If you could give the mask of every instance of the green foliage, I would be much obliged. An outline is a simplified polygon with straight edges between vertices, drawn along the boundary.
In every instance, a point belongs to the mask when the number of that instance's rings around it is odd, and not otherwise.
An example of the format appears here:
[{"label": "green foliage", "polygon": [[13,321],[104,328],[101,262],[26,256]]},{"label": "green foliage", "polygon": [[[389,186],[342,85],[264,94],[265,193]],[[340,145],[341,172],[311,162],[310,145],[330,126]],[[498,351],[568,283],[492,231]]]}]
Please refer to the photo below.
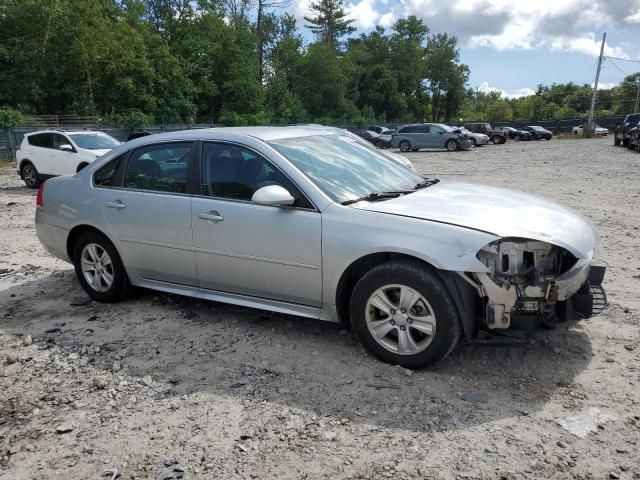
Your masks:
[{"label": "green foliage", "polygon": [[339,46],[341,38],[354,32],[355,28],[350,25],[355,21],[352,19],[348,19],[344,8],[344,4],[343,0],[319,0],[310,4],[310,9],[313,15],[309,17],[305,16],[304,18],[308,23],[307,27],[316,35],[319,41],[331,47],[336,48]]},{"label": "green foliage", "polygon": [[415,16],[399,19],[388,32],[380,27],[365,35],[345,41],[355,30],[346,15],[344,0],[316,0],[306,23],[319,41],[305,46],[294,17],[281,9],[285,2],[260,0],[189,1],[178,0],[4,0],[0,13],[0,103],[30,114],[97,115],[126,128],[141,128],[152,122],[173,123],[216,122],[232,125],[267,123],[329,122],[414,121],[430,117],[440,120],[455,118],[468,104],[464,89],[468,78],[468,68],[460,64],[456,39],[443,34],[429,37],[429,28]]},{"label": "green foliage", "polygon": [[113,114],[106,117],[106,121],[112,125],[132,130],[147,127],[153,123],[153,119],[139,110],[134,109],[124,113]]},{"label": "green foliage", "polygon": [[0,107],[0,128],[14,127],[20,124],[22,120],[23,116],[19,111],[12,108],[8,106]]}]

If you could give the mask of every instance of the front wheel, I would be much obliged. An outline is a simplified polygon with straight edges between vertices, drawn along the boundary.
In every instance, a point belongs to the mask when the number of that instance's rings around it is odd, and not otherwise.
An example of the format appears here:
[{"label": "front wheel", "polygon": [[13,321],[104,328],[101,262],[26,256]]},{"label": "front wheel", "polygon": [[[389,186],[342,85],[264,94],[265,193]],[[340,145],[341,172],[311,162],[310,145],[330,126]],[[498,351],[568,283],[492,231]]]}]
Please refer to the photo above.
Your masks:
[{"label": "front wheel", "polygon": [[514,138],[514,141],[521,141],[521,137],[520,135],[516,135]]},{"label": "front wheel", "polygon": [[411,150],[411,146],[409,142],[405,140],[404,140],[399,143],[399,147],[402,152],[408,152]]},{"label": "front wheel", "polygon": [[498,144],[503,143],[501,136],[495,135],[491,138],[492,143],[494,144]]},{"label": "front wheel", "polygon": [[31,163],[27,163],[22,167],[21,174],[22,178],[28,188],[37,189],[40,185],[41,181],[37,170],[35,166]]},{"label": "front wheel", "polygon": [[461,335],[460,324],[455,306],[448,292],[438,277],[426,266],[416,261],[408,260],[392,260],[376,266],[364,275],[356,285],[350,303],[350,312],[352,327],[360,341],[367,350],[382,361],[410,368],[417,368],[433,365],[447,356],[456,345]]},{"label": "front wheel", "polygon": [[457,151],[459,148],[458,144],[456,140],[450,139],[445,144],[445,146],[446,150],[450,152]]},{"label": "front wheel", "polygon": [[81,235],[74,246],[73,257],[76,275],[83,288],[90,297],[97,301],[110,303],[119,301],[125,298],[131,289],[130,283],[120,257],[111,242],[104,236],[96,232],[88,232]]}]

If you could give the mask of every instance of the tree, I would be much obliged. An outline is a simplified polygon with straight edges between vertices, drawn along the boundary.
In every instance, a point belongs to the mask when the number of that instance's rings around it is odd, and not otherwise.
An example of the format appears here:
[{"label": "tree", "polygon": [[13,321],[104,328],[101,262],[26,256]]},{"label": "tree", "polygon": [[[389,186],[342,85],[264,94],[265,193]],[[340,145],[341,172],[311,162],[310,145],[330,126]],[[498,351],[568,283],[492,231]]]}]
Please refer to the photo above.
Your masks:
[{"label": "tree", "polygon": [[317,37],[319,41],[328,45],[336,49],[340,46],[340,39],[345,36],[353,33],[356,29],[351,26],[353,19],[348,19],[344,7],[343,0],[319,0],[311,3],[310,8],[314,15],[309,17],[305,16],[304,18],[309,24],[305,26],[311,30]]}]

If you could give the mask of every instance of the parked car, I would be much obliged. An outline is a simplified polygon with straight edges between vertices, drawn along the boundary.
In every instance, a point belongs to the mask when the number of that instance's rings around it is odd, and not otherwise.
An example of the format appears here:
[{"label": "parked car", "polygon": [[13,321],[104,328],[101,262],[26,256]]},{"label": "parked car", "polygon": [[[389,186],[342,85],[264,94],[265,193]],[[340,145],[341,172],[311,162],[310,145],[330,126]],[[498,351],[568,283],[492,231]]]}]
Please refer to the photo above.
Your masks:
[{"label": "parked car", "polygon": [[461,150],[470,148],[473,144],[470,138],[461,133],[459,129],[455,129],[444,124],[428,123],[407,125],[402,127],[392,134],[391,145],[395,148],[399,148],[402,152],[417,151],[421,148],[443,148],[449,151]]},{"label": "parked car", "polygon": [[521,129],[529,132],[532,136],[532,140],[539,140],[543,139],[547,140],[551,140],[553,135],[552,132],[540,126],[526,126]]},{"label": "parked car", "polygon": [[629,141],[630,135],[630,131],[640,120],[640,114],[629,114],[623,119],[622,123],[617,125],[614,132],[614,145],[617,146],[621,144],[627,146]]},{"label": "parked car", "polygon": [[391,135],[381,135],[374,131],[369,130],[357,129],[350,130],[350,131],[379,148],[390,148],[390,143]]},{"label": "parked car", "polygon": [[[606,136],[608,135],[609,131],[605,128],[598,125],[594,125],[592,129],[592,132],[597,135]],[[584,129],[584,124],[582,124],[576,127],[573,127],[572,132],[573,134],[578,135],[583,135]]]},{"label": "parked car", "polygon": [[463,126],[471,132],[484,134],[488,136],[493,144],[501,144],[505,143],[507,139],[507,135],[505,133],[493,128],[490,123],[484,122],[478,123],[467,123]]},{"label": "parked car", "polygon": [[247,127],[184,131],[154,135],[123,144],[73,176],[62,176],[43,183],[37,193],[35,222],[38,238],[50,253],[74,264],[78,280],[90,297],[103,303],[123,300],[134,286],[323,320],[349,322],[360,341],[377,358],[410,368],[428,366],[446,357],[462,336],[473,338],[480,330],[531,329],[567,318],[588,317],[599,310],[593,293],[600,295],[604,267],[590,266],[598,235],[591,222],[578,213],[549,200],[501,188],[423,178],[341,131],[319,127]]},{"label": "parked car", "polygon": [[[477,147],[488,144],[490,140],[488,136],[484,134],[480,133],[474,133],[470,131],[463,127],[459,128],[460,132],[470,138],[473,144],[473,146]],[[454,128],[456,127],[451,127]]]},{"label": "parked car", "polygon": [[525,130],[521,130],[511,127],[496,127],[495,130],[499,132],[505,133],[509,138],[515,141],[529,141],[532,137],[531,133]]},{"label": "parked car", "polygon": [[405,167],[415,172],[416,170],[414,166],[409,159],[402,155],[400,155],[390,151],[383,151],[378,147],[352,132],[348,130],[344,130],[334,127],[328,127],[320,125],[314,125],[314,127],[323,128],[324,130],[338,134],[346,134],[366,148],[372,149],[378,155],[380,155]]},{"label": "parked car", "polygon": [[630,149],[634,149],[640,152],[640,120],[636,125],[629,129],[629,139],[626,146]]},{"label": "parked car", "polygon": [[72,174],[77,172],[101,156],[120,144],[116,139],[104,133],[91,130],[45,130],[26,134],[16,152],[18,173],[29,188],[37,188],[41,182],[54,176]]},{"label": "parked car", "polygon": [[382,126],[378,125],[368,125],[367,130],[374,132],[378,134],[382,134],[390,132],[394,130],[387,127]]}]

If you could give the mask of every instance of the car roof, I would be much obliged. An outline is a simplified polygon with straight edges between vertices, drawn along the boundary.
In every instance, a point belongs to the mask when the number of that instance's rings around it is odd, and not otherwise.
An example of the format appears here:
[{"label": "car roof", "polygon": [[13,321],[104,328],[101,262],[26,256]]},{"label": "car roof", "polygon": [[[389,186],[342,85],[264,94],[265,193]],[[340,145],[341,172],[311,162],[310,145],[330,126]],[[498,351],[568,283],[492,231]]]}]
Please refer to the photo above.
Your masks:
[{"label": "car roof", "polygon": [[79,135],[87,134],[85,135],[98,134],[107,134],[101,131],[88,129],[70,130],[72,129],[46,129],[27,133],[25,136],[29,136],[37,134],[53,133],[62,134],[71,134],[76,135],[81,134]]}]

